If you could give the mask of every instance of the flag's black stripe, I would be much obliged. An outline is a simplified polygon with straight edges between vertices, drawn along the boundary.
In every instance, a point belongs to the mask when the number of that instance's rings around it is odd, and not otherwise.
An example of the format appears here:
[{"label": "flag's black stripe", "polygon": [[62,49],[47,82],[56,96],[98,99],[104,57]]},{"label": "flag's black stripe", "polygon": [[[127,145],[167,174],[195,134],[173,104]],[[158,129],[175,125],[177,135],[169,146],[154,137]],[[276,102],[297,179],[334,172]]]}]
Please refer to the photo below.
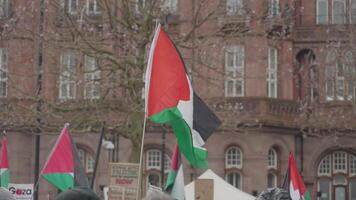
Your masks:
[{"label": "flag's black stripe", "polygon": [[77,187],[82,187],[89,188],[89,183],[87,178],[84,172],[84,169],[81,162],[79,157],[79,153],[77,148],[72,138],[71,139],[72,146],[72,150],[74,165],[74,186]]},{"label": "flag's black stripe", "polygon": [[290,192],[290,169],[288,166],[288,168],[285,175],[284,180],[282,187],[282,188],[288,192],[289,194]]},{"label": "flag's black stripe", "polygon": [[220,126],[221,122],[219,119],[210,109],[203,101],[199,96],[194,93],[193,104],[193,129],[197,131],[205,142],[211,135],[216,128]]}]

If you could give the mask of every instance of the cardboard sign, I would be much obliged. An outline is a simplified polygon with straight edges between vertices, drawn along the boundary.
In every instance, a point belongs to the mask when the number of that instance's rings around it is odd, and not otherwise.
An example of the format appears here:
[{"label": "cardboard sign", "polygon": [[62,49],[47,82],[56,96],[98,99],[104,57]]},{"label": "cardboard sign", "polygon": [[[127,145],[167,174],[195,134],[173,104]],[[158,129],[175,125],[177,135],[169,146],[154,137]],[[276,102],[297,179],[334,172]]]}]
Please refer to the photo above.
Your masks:
[{"label": "cardboard sign", "polygon": [[33,184],[14,184],[10,183],[9,186],[8,190],[13,194],[16,200],[32,200],[33,198],[34,189]]},{"label": "cardboard sign", "polygon": [[138,189],[139,168],[139,164],[125,163],[110,163],[109,166],[109,184],[108,199],[111,200],[135,200],[137,195]]}]

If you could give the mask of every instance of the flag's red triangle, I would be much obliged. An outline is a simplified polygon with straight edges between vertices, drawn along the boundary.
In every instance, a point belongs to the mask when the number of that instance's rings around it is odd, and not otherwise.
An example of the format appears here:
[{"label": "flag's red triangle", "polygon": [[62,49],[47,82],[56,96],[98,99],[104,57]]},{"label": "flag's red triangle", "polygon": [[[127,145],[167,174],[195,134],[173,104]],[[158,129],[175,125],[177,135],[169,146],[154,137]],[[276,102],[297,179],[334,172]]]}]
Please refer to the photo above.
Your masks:
[{"label": "flag's red triangle", "polygon": [[147,70],[151,73],[150,75],[150,79],[145,81],[149,82],[148,105],[148,116],[151,116],[160,112],[165,109],[170,108],[176,107],[180,100],[190,100],[190,89],[183,61],[181,57],[173,43],[163,29],[159,26],[156,34],[158,34],[154,45],[152,45],[152,57],[151,70]]},{"label": "flag's red triangle", "polygon": [[7,168],[8,170],[9,166],[7,151],[7,138],[8,137],[4,136],[1,143],[1,157],[0,168],[2,169]]},{"label": "flag's red triangle", "polygon": [[61,134],[58,139],[42,171],[42,174],[57,173],[74,173],[74,166],[72,148],[72,143],[70,135],[67,127],[64,127]]}]

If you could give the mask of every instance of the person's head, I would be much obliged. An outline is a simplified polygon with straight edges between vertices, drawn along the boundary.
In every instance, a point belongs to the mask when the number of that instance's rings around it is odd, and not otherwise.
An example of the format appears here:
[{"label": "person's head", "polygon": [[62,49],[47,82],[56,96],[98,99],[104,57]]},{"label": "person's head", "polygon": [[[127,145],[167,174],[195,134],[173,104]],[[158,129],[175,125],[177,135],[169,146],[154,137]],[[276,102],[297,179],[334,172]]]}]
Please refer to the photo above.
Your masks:
[{"label": "person's head", "polygon": [[174,200],[168,195],[163,193],[157,192],[149,192],[145,198],[142,200]]},{"label": "person's head", "polygon": [[75,189],[70,189],[64,192],[62,192],[57,196],[55,200],[80,200],[100,200],[100,199],[91,189],[87,188],[73,188]]},{"label": "person's head", "polygon": [[11,193],[11,192],[3,188],[0,188],[0,200],[15,200],[15,198]]}]

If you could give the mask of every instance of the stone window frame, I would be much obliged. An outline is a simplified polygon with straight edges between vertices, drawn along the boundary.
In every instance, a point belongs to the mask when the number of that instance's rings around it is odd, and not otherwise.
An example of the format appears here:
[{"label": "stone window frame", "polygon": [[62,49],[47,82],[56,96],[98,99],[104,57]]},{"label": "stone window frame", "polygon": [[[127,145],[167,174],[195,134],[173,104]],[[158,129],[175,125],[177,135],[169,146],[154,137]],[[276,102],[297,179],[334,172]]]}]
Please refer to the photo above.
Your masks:
[{"label": "stone window frame", "polygon": [[244,15],[246,13],[245,10],[245,0],[226,0],[226,15],[230,16],[239,15]]},{"label": "stone window frame", "polygon": [[[66,11],[64,12],[70,15],[76,15],[78,12],[79,4],[79,0],[62,0],[63,4],[62,3],[63,7],[64,10]],[[73,8],[73,5],[75,5],[75,8]],[[75,2],[74,4],[72,3]]]},{"label": "stone window frame", "polygon": [[269,0],[268,7],[269,5],[268,12],[269,16],[272,17],[276,17],[280,15],[281,11],[280,0]]},{"label": "stone window frame", "polygon": [[[329,6],[329,0],[317,0],[316,3],[316,24],[328,24],[329,20],[329,10],[328,12]],[[321,16],[320,13],[319,2],[325,2],[326,4],[326,8],[325,12],[326,11],[325,15],[322,16],[325,16],[326,18],[325,22],[320,22],[319,16]]]},{"label": "stone window frame", "polygon": [[165,13],[174,14],[178,12],[178,6],[179,0],[162,0],[161,9],[161,11]]},{"label": "stone window frame", "polygon": [[347,50],[348,51],[342,51],[341,54],[334,49],[327,53],[326,67],[325,72],[325,101],[349,101],[356,100],[356,67],[354,63],[354,57],[352,52]]},{"label": "stone window frame", "polygon": [[[346,0],[332,0],[331,19],[331,24],[346,24],[347,22],[347,14],[346,5],[346,3],[347,5]],[[341,22],[337,22],[335,21],[338,16],[335,16],[334,11],[335,13],[334,7],[335,9],[335,5],[334,4],[336,3],[342,3],[344,4],[344,8],[343,12],[344,14],[343,18],[343,22],[339,23]]]},{"label": "stone window frame", "polygon": [[[76,56],[77,56],[75,51],[70,49],[67,49],[62,52],[60,56],[60,65],[59,86],[59,99],[63,101],[68,100],[75,99],[76,97],[77,84],[76,81],[77,70],[76,68],[77,60]],[[65,87],[65,91],[62,90],[64,85]],[[71,93],[72,90],[72,95]]]},{"label": "stone window frame", "polygon": [[[267,75],[267,79],[266,77],[267,85],[267,96],[270,98],[277,98],[278,96],[278,64],[279,52],[277,48],[273,47],[269,47],[268,50],[268,56]],[[272,59],[272,53],[274,50],[274,55]],[[273,62],[271,61],[274,61],[274,65],[272,64]],[[274,93],[272,92],[273,90],[274,92]]]},{"label": "stone window frame", "polygon": [[101,84],[100,86],[101,71],[99,67],[99,63],[97,59],[97,58],[86,55],[84,55],[84,78],[85,82],[84,89],[84,98],[87,99],[99,99],[100,97],[100,90]]},{"label": "stone window frame", "polygon": [[[97,2],[101,0],[86,0],[86,14],[89,16],[97,15],[101,15],[102,13],[102,9],[99,2]],[[91,4],[93,4],[93,10],[90,10]]]},{"label": "stone window frame", "polygon": [[[243,167],[243,152],[240,147],[236,146],[237,145],[234,145],[230,146],[226,149],[224,155],[225,153],[225,169],[242,169]],[[231,153],[229,156],[229,151],[233,150],[234,148],[236,151],[236,164],[231,164],[229,163],[229,159],[233,159]],[[237,157],[239,156],[240,158]]]},{"label": "stone window frame", "polygon": [[[225,47],[225,84],[224,89],[225,87],[225,97],[243,97],[245,93],[245,49],[244,45],[230,45]],[[232,91],[230,94],[229,87],[229,83],[232,83]],[[233,56],[232,59],[231,67],[229,61],[229,56]],[[241,91],[236,91],[239,86],[241,87]]]}]

